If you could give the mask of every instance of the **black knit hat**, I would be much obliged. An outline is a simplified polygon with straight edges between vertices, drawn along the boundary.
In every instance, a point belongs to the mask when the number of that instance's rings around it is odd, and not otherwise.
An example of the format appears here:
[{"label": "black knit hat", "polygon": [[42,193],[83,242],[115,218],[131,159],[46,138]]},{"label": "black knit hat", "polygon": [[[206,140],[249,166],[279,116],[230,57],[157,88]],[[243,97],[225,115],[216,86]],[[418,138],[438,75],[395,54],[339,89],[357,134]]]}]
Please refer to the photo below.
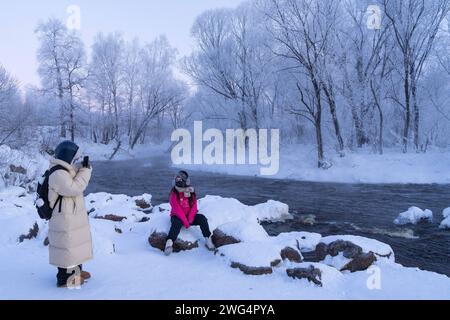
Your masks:
[{"label": "black knit hat", "polygon": [[55,151],[55,158],[64,161],[69,164],[71,164],[73,160],[79,149],[79,147],[74,143],[70,141],[64,141],[58,145]]}]

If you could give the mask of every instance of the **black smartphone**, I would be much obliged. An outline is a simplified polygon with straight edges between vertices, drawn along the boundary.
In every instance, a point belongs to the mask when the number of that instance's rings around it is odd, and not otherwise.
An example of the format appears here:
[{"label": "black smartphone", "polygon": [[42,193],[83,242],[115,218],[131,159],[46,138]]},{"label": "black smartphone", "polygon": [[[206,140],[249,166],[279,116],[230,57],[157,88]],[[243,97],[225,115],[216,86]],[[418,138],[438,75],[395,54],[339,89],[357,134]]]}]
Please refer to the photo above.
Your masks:
[{"label": "black smartphone", "polygon": [[89,166],[89,156],[85,156],[87,157],[84,157],[82,165],[84,168],[88,168]]}]

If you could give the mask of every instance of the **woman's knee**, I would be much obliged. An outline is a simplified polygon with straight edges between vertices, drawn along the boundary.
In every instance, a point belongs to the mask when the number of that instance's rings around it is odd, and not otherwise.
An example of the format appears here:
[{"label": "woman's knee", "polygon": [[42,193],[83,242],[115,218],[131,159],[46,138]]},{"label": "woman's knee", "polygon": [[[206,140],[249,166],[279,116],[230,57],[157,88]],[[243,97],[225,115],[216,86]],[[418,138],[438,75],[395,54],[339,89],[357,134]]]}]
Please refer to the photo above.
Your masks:
[{"label": "woman's knee", "polygon": [[208,221],[207,217],[202,214],[197,214],[196,219],[198,219],[199,222],[208,222]]}]

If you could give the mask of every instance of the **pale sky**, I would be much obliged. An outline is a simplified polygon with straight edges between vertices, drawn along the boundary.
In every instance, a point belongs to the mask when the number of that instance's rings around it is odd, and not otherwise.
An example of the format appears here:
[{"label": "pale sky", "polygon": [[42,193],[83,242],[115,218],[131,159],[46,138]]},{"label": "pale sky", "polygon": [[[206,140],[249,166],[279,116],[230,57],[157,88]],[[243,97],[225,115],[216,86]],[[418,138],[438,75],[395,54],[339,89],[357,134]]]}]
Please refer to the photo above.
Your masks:
[{"label": "pale sky", "polygon": [[193,46],[193,42],[190,36],[190,29],[197,15],[208,9],[222,7],[236,7],[244,0],[100,0],[40,0],[36,1],[26,0],[0,0],[0,63],[11,73],[18,78],[22,86],[29,84],[39,85],[39,78],[37,72],[36,52],[38,44],[34,30],[39,21],[43,21],[50,17],[55,17],[66,21],[70,15],[66,12],[69,6],[76,5],[81,9],[81,35],[87,48],[90,49],[94,36],[99,32],[106,32],[121,31],[126,40],[130,40],[136,36],[140,38],[141,43],[150,41],[161,34],[166,34],[172,46],[176,47],[182,55],[188,54]]}]

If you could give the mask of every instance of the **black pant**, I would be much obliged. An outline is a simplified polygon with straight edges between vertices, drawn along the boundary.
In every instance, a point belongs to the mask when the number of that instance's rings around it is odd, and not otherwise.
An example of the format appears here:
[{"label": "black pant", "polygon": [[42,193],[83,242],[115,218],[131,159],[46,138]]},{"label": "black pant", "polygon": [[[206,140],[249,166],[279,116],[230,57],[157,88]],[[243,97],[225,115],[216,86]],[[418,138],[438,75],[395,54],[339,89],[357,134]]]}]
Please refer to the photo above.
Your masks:
[{"label": "black pant", "polygon": [[[167,240],[171,239],[174,243],[176,241],[180,233],[183,226],[181,219],[175,216],[174,215],[171,219],[171,228]],[[197,214],[192,224],[190,225],[199,226],[200,226],[203,236],[207,238],[211,236],[211,234],[207,218],[203,215],[199,214]]]},{"label": "black pant", "polygon": [[[75,267],[71,269],[62,268],[58,268],[57,279],[58,286],[61,286],[66,284],[68,279],[73,275],[74,275],[77,270],[75,269],[78,267]],[[80,273],[82,270],[82,265],[80,265],[78,266]]]}]

